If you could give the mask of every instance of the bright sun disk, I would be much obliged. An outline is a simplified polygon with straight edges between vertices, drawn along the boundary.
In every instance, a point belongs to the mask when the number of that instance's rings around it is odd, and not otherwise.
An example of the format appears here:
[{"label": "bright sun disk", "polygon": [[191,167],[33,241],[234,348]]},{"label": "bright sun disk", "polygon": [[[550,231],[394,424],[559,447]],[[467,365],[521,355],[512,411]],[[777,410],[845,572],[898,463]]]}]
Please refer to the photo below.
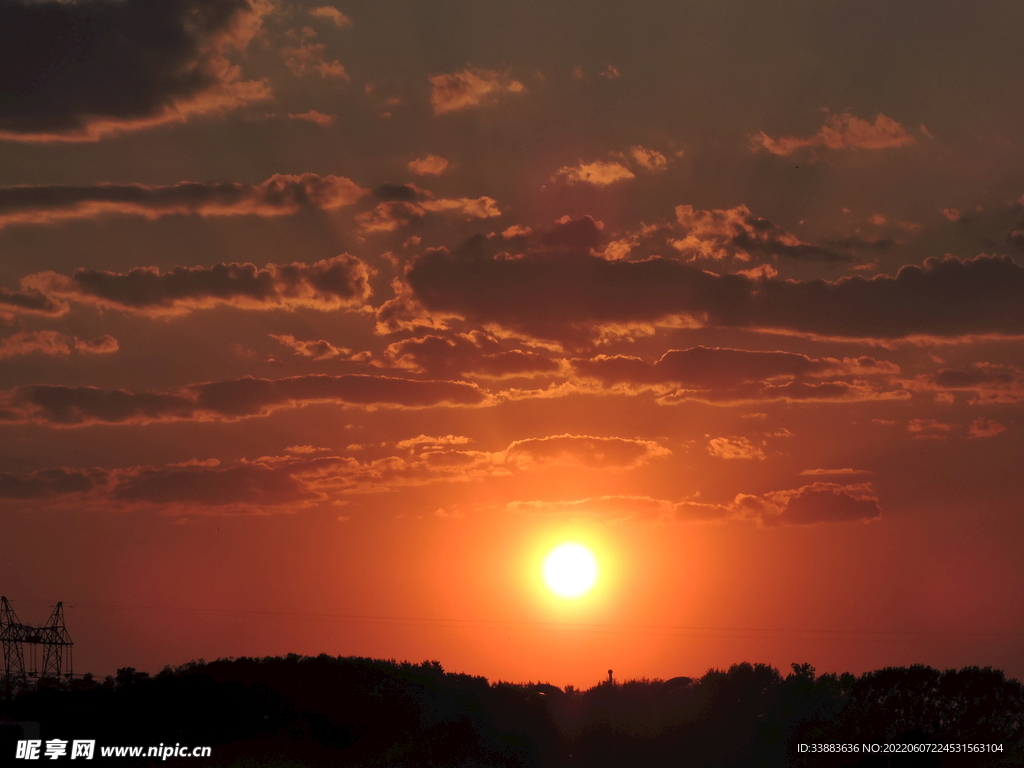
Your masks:
[{"label": "bright sun disk", "polygon": [[566,543],[557,547],[548,554],[544,561],[543,568],[544,581],[552,592],[562,597],[573,598],[582,596],[594,586],[598,577],[598,566],[596,558],[588,548],[578,543]]}]

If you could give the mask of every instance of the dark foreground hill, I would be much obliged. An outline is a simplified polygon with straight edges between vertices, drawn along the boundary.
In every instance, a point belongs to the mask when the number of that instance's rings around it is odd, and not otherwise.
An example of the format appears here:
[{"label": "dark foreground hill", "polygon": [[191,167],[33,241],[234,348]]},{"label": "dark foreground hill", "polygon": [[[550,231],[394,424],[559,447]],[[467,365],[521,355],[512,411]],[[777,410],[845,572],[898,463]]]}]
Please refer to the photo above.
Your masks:
[{"label": "dark foreground hill", "polygon": [[[1024,766],[1024,687],[997,670],[973,668],[941,672],[927,667],[889,668],[859,676],[816,675],[810,665],[795,666],[786,677],[768,665],[737,664],[725,672],[712,670],[699,679],[645,680],[601,684],[585,691],[540,684],[489,683],[485,678],[444,672],[439,662],[412,664],[359,658],[283,657],[193,662],[151,677],[127,668],[103,682],[85,680],[22,691],[0,704],[1,764],[40,764],[13,760],[19,722],[39,723],[40,739],[95,739],[98,747],[94,764],[280,767],[547,766],[744,766]],[[212,746],[212,757],[167,760],[100,757],[99,746],[172,744]],[[947,744],[947,752],[866,754],[864,744]],[[858,751],[814,754],[812,744],[847,744]]]}]

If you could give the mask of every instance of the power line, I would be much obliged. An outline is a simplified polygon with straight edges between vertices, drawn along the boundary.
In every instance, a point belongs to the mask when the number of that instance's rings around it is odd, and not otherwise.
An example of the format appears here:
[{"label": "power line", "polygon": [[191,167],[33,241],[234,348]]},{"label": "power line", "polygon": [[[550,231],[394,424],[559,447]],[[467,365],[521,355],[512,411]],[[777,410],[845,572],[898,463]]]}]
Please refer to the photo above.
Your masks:
[{"label": "power line", "polygon": [[[793,639],[846,640],[880,641],[887,637],[899,636],[914,637],[931,641],[964,639],[999,644],[1024,645],[1024,632],[982,632],[962,630],[890,630],[745,627],[559,622],[374,615],[252,610],[213,608],[111,604],[69,601],[69,609],[84,608],[107,610],[140,611],[163,613],[190,613],[235,616],[243,618],[322,621],[355,624],[377,624],[391,626],[476,629],[493,628],[497,629],[518,628],[565,632],[625,634],[658,632],[681,636],[733,639],[759,639],[770,640]],[[709,633],[747,633],[743,634],[713,634]],[[787,634],[799,636],[786,638]]]}]

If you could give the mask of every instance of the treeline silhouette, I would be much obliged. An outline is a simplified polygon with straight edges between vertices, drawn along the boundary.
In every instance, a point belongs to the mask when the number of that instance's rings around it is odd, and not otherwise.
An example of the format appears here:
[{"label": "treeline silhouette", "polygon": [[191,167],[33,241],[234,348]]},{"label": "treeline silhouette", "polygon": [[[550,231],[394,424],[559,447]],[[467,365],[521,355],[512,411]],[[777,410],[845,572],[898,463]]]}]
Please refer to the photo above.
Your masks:
[{"label": "treeline silhouette", "polygon": [[[482,677],[446,672],[437,661],[414,664],[363,658],[293,656],[195,661],[151,676],[127,667],[103,681],[87,678],[61,683],[50,681],[9,694],[0,704],[0,723],[5,723],[0,764],[14,757],[15,721],[39,722],[42,739],[95,739],[98,745],[210,745],[212,759],[169,759],[166,764],[296,768],[302,766],[402,767],[437,766],[536,766],[707,766],[711,768],[771,766],[1024,766],[1024,686],[995,669],[971,667],[941,672],[930,667],[888,668],[860,675],[815,674],[813,666],[795,664],[786,676],[767,664],[736,664],[726,671],[711,670],[698,679],[605,681],[585,691],[538,683],[489,682]],[[845,743],[859,745],[872,742],[1001,745],[1003,751],[962,754],[816,754],[798,751],[798,744]],[[116,765],[156,765],[156,760],[117,758]]]}]

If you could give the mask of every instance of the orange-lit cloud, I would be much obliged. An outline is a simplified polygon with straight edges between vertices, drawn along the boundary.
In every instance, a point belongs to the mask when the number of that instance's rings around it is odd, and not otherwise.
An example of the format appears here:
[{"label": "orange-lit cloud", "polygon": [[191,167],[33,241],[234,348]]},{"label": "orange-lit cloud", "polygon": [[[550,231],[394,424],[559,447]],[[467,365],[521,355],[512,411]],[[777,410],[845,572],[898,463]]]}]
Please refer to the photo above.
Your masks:
[{"label": "orange-lit cloud", "polygon": [[668,160],[665,155],[655,150],[639,146],[630,147],[629,154],[632,159],[648,171],[661,171],[667,169],[668,165]]},{"label": "orange-lit cloud", "polygon": [[807,525],[823,523],[864,522],[881,518],[881,511],[878,499],[871,484],[845,485],[817,482],[798,489],[767,494],[756,501],[749,497],[737,498],[735,505],[753,513],[764,525]]},{"label": "orange-lit cloud", "polygon": [[360,362],[369,360],[371,356],[367,351],[355,353],[350,349],[336,346],[325,340],[306,341],[298,340],[292,335],[284,334],[280,335],[270,334],[270,336],[295,352],[298,356],[310,358],[316,362],[331,360],[342,360]]},{"label": "orange-lit cloud", "polygon": [[24,474],[0,472],[0,499],[41,499],[70,494],[80,494],[90,490],[106,480],[108,473],[102,470],[85,470],[65,468],[35,470]]},{"label": "orange-lit cloud", "polygon": [[309,122],[325,127],[334,124],[338,116],[324,114],[315,110],[311,110],[307,112],[297,114],[291,113],[287,116],[291,119]]},{"label": "orange-lit cloud", "polygon": [[482,331],[473,331],[469,333],[429,334],[392,343],[385,350],[384,357],[392,366],[433,375],[443,375],[474,374],[492,377],[498,377],[539,373],[554,373],[560,368],[556,361],[534,351],[517,349],[509,349],[493,336]]},{"label": "orange-lit cloud", "polygon": [[555,178],[560,177],[570,184],[588,184],[593,186],[602,187],[621,181],[635,178],[635,176],[626,166],[619,162],[598,160],[591,163],[584,163],[574,166],[566,166],[559,169],[555,174]]},{"label": "orange-lit cloud", "polygon": [[552,181],[562,181],[570,185],[585,184],[597,187],[604,187],[620,182],[636,178],[634,171],[655,172],[667,170],[669,160],[666,156],[656,150],[638,145],[632,147],[626,152],[612,152],[610,160],[596,160],[589,163],[581,162],[573,166],[563,166],[551,177]]},{"label": "orange-lit cloud", "polygon": [[440,175],[446,170],[449,164],[447,159],[437,155],[429,154],[422,157],[414,159],[407,164],[408,169],[413,173],[419,175]]},{"label": "orange-lit cloud", "polygon": [[296,45],[284,47],[281,52],[282,58],[285,65],[295,77],[301,77],[311,73],[318,73],[322,79],[334,79],[349,82],[350,78],[344,66],[337,60],[328,61],[325,57],[326,44],[303,41]]},{"label": "orange-lit cloud", "polygon": [[74,339],[74,349],[79,352],[97,354],[105,354],[115,352],[119,350],[119,344],[117,340],[108,334],[88,340]]},{"label": "orange-lit cloud", "polygon": [[965,399],[970,404],[991,403],[1015,403],[1024,401],[1024,374],[1019,368],[1009,365],[998,365],[985,362],[977,362],[972,364],[950,368],[942,368],[935,372],[918,376],[915,380],[906,382],[907,386],[917,390],[932,391],[949,401],[955,398]]},{"label": "orange-lit cloud", "polygon": [[431,86],[431,103],[435,114],[442,114],[474,107],[494,104],[500,95],[508,93],[516,94],[525,92],[525,86],[519,81],[508,77],[496,71],[470,68],[458,72],[436,75],[429,78]]},{"label": "orange-lit cloud", "polygon": [[58,426],[77,426],[100,423],[131,424],[187,420],[200,421],[230,421],[267,415],[275,411],[316,403],[329,403],[373,408],[379,406],[416,408],[440,405],[479,405],[487,400],[486,394],[473,384],[454,381],[418,380],[360,374],[348,374],[339,376],[309,375],[278,379],[246,378],[190,385],[174,392],[144,392],[50,385],[33,385],[18,387],[0,393],[0,412],[4,421],[27,421]]},{"label": "orange-lit cloud", "polygon": [[178,267],[162,273],[158,268],[137,268],[125,273],[81,269],[68,276],[52,272],[37,273],[23,279],[23,285],[63,300],[152,316],[179,315],[219,305],[227,305],[242,309],[291,309],[305,307],[326,311],[361,307],[370,295],[369,280],[373,272],[363,261],[346,254],[309,264],[297,263],[258,268],[252,264],[220,264],[209,267]]},{"label": "orange-lit cloud", "polygon": [[0,359],[34,353],[52,356],[67,356],[73,350],[83,353],[93,353],[100,354],[116,352],[119,348],[117,340],[108,335],[89,340],[83,340],[50,330],[42,331],[22,331],[5,338],[0,338]]},{"label": "orange-lit cloud", "polygon": [[58,301],[34,289],[11,290],[0,286],[0,319],[8,319],[16,313],[56,316],[66,313],[68,309],[67,303]]},{"label": "orange-lit cloud", "polygon": [[727,459],[765,460],[767,458],[763,450],[745,437],[719,437],[709,440],[707,448],[709,454],[716,457]]},{"label": "orange-lit cloud", "polygon": [[688,205],[680,205],[675,208],[676,219],[683,231],[683,237],[671,240],[672,246],[692,259],[702,258],[720,260],[735,257],[742,261],[749,260],[751,254],[757,253],[769,256],[784,256],[796,259],[826,261],[848,261],[850,257],[803,242],[782,228],[762,218],[753,215],[744,204],[731,209],[700,210]]},{"label": "orange-lit cloud", "polygon": [[412,295],[427,311],[453,314],[482,323],[494,323],[532,335],[566,342],[595,336],[602,325],[662,321],[682,317],[702,325],[741,327],[831,336],[889,339],[911,336],[953,337],[971,334],[1024,334],[1024,269],[1007,256],[980,256],[969,260],[927,258],[922,266],[904,266],[895,277],[881,274],[868,279],[858,276],[804,282],[709,273],[690,265],[658,257],[635,260],[610,260],[582,252],[565,252],[556,257],[543,251],[527,252],[513,259],[491,254],[433,248],[415,256],[404,274]]},{"label": "orange-lit cloud", "polygon": [[837,476],[871,474],[873,473],[868,470],[848,468],[828,469],[820,468],[804,470],[799,473],[802,476]]},{"label": "orange-lit cloud", "polygon": [[[194,116],[219,113],[271,97],[267,81],[244,80],[241,69],[227,58],[231,50],[242,51],[261,27],[262,19],[273,8],[270,0],[183,0],[177,3],[153,3],[146,0],[126,0],[118,3],[5,3],[0,8],[0,49],[11,52],[6,67],[9,74],[5,88],[9,96],[0,103],[0,140],[35,142],[64,141],[94,141],[116,133],[187,120]],[[32,45],[18,44],[31,39]]]},{"label": "orange-lit cloud", "polygon": [[328,20],[338,29],[342,29],[352,27],[352,20],[336,8],[331,6],[320,6],[313,8],[309,11],[310,15],[316,18]]},{"label": "orange-lit cloud", "polygon": [[372,209],[359,214],[356,219],[363,233],[392,232],[424,218],[429,214],[451,215],[466,219],[482,219],[500,216],[501,212],[496,201],[489,197],[471,198],[434,198],[432,194],[413,185],[384,185],[376,190],[375,194],[383,200]]},{"label": "orange-lit cloud", "polygon": [[915,418],[910,420],[907,426],[907,430],[916,439],[935,439],[944,440],[954,430],[954,425],[947,423],[940,422],[934,419]]},{"label": "orange-lit cloud", "polygon": [[629,470],[671,453],[653,441],[569,435],[561,435],[513,442],[505,449],[491,452],[472,449],[469,438],[453,435],[433,437],[422,435],[395,443],[393,452],[359,459],[311,446],[291,446],[284,455],[223,462],[217,459],[188,461],[161,466],[118,467],[110,470],[59,468],[20,473],[0,473],[0,499],[50,499],[63,495],[79,506],[146,505],[179,511],[250,512],[292,511],[340,494],[376,493],[382,490],[444,482],[476,481],[568,467],[589,470]]},{"label": "orange-lit cloud", "polygon": [[632,468],[647,462],[651,459],[671,455],[670,450],[651,440],[567,435],[562,435],[527,439],[514,442],[505,450],[509,459],[523,465],[532,466],[558,464],[570,464],[593,468]]},{"label": "orange-lit cloud", "polygon": [[974,420],[971,424],[969,430],[968,437],[974,439],[991,437],[1006,431],[1007,427],[1003,424],[993,420],[980,418]]},{"label": "orange-lit cloud", "polygon": [[792,403],[807,402],[855,402],[909,400],[913,394],[898,383],[864,381],[860,380],[848,381],[841,380],[809,381],[794,380],[783,383],[757,383],[726,389],[697,390],[679,389],[660,396],[657,402],[667,405],[689,402],[699,402],[723,405],[748,404],[771,401],[779,401]]},{"label": "orange-lit cloud", "polygon": [[600,355],[590,359],[575,359],[571,361],[576,371],[582,375],[595,377],[609,384],[617,383],[674,382],[705,388],[734,386],[743,383],[784,377],[788,378],[823,371],[834,366],[829,361],[813,359],[801,354],[775,351],[752,351],[724,348],[708,348],[699,346],[683,350],[668,350],[656,362],[648,363],[640,358],[621,355],[610,356]]},{"label": "orange-lit cloud", "polygon": [[506,509],[524,514],[566,514],[584,519],[703,523],[746,520],[772,526],[864,522],[875,520],[882,516],[878,501],[870,484],[848,485],[820,482],[795,489],[771,492],[760,496],[740,494],[728,503],[699,502],[691,500],[676,502],[639,495],[612,495],[568,501],[514,501],[507,504]]},{"label": "orange-lit cloud", "polygon": [[902,125],[881,113],[877,115],[873,124],[848,113],[830,115],[825,124],[816,134],[806,138],[784,136],[774,139],[761,131],[752,138],[753,148],[766,150],[775,155],[788,156],[803,148],[814,147],[823,147],[831,149],[880,149],[905,146],[915,142]]},{"label": "orange-lit cloud", "polygon": [[304,209],[331,210],[353,204],[369,192],[345,177],[307,173],[299,175],[275,174],[260,184],[184,182],[168,186],[101,184],[90,186],[17,186],[0,188],[0,228],[13,224],[47,224],[74,219],[92,218],[109,214],[134,215],[154,219],[170,215],[229,216],[236,215],[277,216],[291,214]]}]

